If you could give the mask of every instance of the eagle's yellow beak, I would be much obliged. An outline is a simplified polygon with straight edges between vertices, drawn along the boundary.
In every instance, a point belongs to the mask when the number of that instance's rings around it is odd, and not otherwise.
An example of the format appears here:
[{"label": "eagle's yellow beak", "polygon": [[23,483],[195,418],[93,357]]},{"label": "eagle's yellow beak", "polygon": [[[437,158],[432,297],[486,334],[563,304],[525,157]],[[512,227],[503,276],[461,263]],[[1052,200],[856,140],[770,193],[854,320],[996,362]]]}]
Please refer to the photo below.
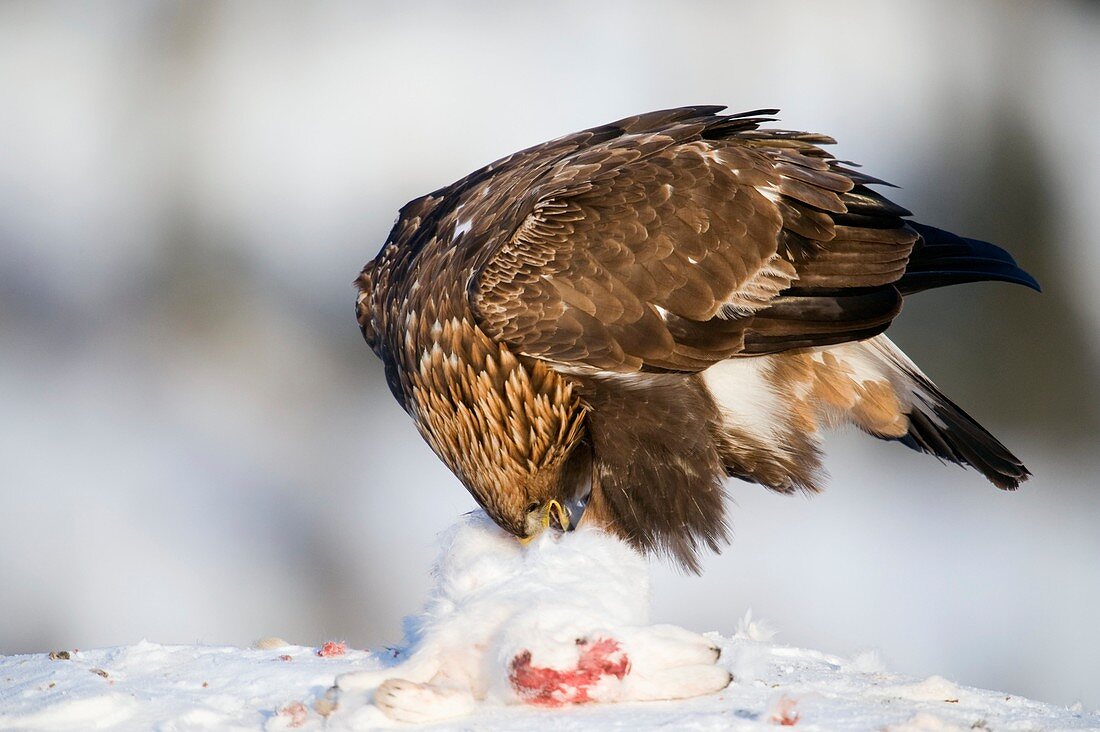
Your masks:
[{"label": "eagle's yellow beak", "polygon": [[569,515],[565,508],[556,500],[552,499],[539,510],[540,515],[537,524],[538,528],[535,532],[530,532],[527,537],[517,538],[522,545],[526,546],[543,531],[549,527],[552,517],[556,517],[563,530],[568,530],[571,528]]}]

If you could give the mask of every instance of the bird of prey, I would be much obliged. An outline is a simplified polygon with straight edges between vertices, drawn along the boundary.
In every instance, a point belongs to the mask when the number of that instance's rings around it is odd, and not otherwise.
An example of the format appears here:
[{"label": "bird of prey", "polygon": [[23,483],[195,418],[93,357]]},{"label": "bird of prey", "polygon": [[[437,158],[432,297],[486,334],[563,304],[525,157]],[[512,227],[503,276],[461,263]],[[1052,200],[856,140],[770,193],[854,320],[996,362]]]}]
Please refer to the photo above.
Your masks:
[{"label": "bird of prey", "polygon": [[694,571],[702,548],[718,551],[727,540],[723,482],[730,475],[784,493],[821,489],[821,432],[848,423],[875,437],[976,469],[998,488],[1013,489],[1030,474],[1019,459],[944,394],[883,334],[910,294],[958,283],[995,280],[1039,287],[1004,249],[918,223],[871,186],[885,184],[824,151],[829,136],[769,128],[777,109],[723,115],[724,107],[698,106],[646,113],[566,136],[514,153],[403,207],[382,250],[358,277],[357,318],[365,339],[384,364],[389,387],[429,445],[500,527],[525,540],[549,525],[568,531],[583,519],[618,535],[642,551],[667,554]]}]

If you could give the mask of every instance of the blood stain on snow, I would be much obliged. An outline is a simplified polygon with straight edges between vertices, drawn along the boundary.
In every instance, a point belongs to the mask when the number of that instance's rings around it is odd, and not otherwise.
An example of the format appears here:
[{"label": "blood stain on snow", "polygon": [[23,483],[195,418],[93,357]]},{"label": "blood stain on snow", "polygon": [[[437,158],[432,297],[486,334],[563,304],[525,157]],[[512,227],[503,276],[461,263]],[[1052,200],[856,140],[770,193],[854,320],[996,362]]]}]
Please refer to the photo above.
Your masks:
[{"label": "blood stain on snow", "polygon": [[783,695],[775,704],[769,719],[770,723],[782,726],[794,726],[800,721],[800,715],[797,709],[797,701],[785,695]]},{"label": "blood stain on snow", "polygon": [[325,657],[336,657],[345,655],[347,651],[347,643],[340,641],[330,641],[323,644],[317,653],[318,656]]},{"label": "blood stain on snow", "polygon": [[308,715],[308,710],[303,703],[299,701],[295,701],[277,710],[279,715],[289,717],[288,727],[295,728],[300,727],[307,721]]},{"label": "blood stain on snow", "polygon": [[287,654],[283,654],[278,657],[280,661],[288,662],[293,660],[293,657]]},{"label": "blood stain on snow", "polygon": [[523,702],[538,706],[553,707],[590,702],[589,690],[604,678],[611,677],[621,680],[629,671],[629,659],[616,640],[603,638],[592,642],[582,640],[577,642],[583,649],[575,667],[567,670],[533,666],[531,651],[525,650],[515,656],[510,665],[509,681]]}]

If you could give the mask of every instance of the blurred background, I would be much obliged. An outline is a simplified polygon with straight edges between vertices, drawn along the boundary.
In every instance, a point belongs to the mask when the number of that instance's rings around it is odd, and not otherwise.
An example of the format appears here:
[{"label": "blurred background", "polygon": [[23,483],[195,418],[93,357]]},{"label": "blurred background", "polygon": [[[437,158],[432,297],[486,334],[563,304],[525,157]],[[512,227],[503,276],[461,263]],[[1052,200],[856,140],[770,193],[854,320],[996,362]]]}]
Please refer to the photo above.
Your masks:
[{"label": "blurred background", "polygon": [[783,108],[782,126],[826,132],[840,139],[835,154],[903,187],[889,195],[928,223],[1003,244],[1045,285],[1044,295],[1005,285],[979,284],[914,297],[890,334],[945,390],[1019,453],[1036,475],[1017,495],[999,493],[974,474],[891,445],[842,433],[829,441],[830,490],[813,500],[772,495],[749,483],[730,483],[736,542],[698,578],[655,566],[655,618],[728,634],[749,607],[779,630],[779,640],[841,654],[877,647],[891,668],[1061,702],[1100,706],[1100,449],[1100,293],[1100,244],[1093,216],[1100,191],[1100,4],[1081,2],[767,2],[318,3],[238,2],[1,3],[0,13],[0,651],[7,654],[137,642],[244,644],[263,634],[311,645],[336,636],[362,648],[400,641],[400,617],[415,610],[426,589],[435,535],[474,503],[426,447],[385,387],[381,366],[362,342],[354,320],[352,279],[379,248],[400,205],[515,149],[642,111],[694,103]]}]

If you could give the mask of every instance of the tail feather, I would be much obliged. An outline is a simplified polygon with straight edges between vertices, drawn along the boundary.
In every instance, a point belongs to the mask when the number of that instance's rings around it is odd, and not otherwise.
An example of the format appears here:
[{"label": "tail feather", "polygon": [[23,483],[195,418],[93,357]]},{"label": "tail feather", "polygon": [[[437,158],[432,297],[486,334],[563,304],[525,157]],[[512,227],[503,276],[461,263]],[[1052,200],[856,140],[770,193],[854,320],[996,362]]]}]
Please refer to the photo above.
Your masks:
[{"label": "tail feather", "polygon": [[908,428],[906,434],[894,437],[878,435],[887,439],[894,439],[914,450],[935,456],[943,461],[973,467],[999,488],[1012,491],[1031,475],[1020,460],[987,430],[940,391],[930,379],[888,339],[881,337],[866,343],[878,354],[879,361],[891,371],[895,390],[907,408]]},{"label": "tail feather", "polygon": [[757,358],[727,360],[704,371],[701,378],[719,410],[716,441],[728,475],[756,482],[779,492],[819,491],[823,478],[820,466],[820,434],[823,429],[850,424],[879,439],[898,442],[944,461],[974,468],[1000,489],[1014,489],[1031,475],[1020,460],[983,427],[949,399],[883,334],[863,341],[819,348],[788,351]]},{"label": "tail feather", "polygon": [[1031,475],[1020,460],[975,420],[943,394],[928,379],[922,379],[919,395],[909,415],[909,431],[897,440],[911,449],[938,457],[942,460],[972,467],[980,472],[997,487],[1006,490],[1014,490]]},{"label": "tail feather", "polygon": [[1008,252],[991,243],[963,237],[937,228],[910,221],[909,224],[920,236],[911,253],[905,273],[896,284],[902,296],[937,287],[980,281],[1001,281],[1023,285],[1039,291],[1040,287],[1036,279],[1020,267]]}]

